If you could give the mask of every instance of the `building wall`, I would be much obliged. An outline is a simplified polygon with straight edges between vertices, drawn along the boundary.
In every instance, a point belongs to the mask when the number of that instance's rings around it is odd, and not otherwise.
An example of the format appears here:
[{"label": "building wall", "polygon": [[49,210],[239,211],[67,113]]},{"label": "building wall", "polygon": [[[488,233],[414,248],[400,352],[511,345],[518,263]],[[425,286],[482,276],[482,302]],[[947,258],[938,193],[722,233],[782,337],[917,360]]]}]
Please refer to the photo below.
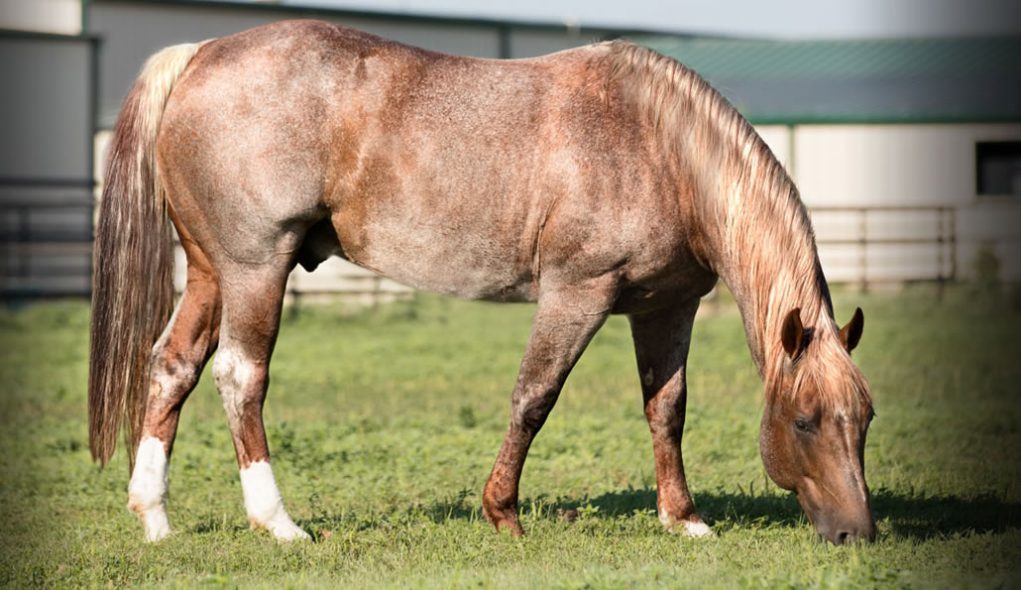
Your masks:
[{"label": "building wall", "polygon": [[4,0],[0,5],[0,29],[40,32],[69,35],[76,35],[82,32],[82,0]]},{"label": "building wall", "polygon": [[51,175],[63,178],[86,178],[89,173],[89,139],[92,129],[89,83],[91,52],[88,42],[73,38],[54,40],[46,37],[2,36],[0,40],[0,77],[5,87],[0,94],[0,131],[4,135],[0,145],[0,177],[36,177]]},{"label": "building wall", "polygon": [[92,68],[94,47],[90,40],[76,36],[4,31],[0,33],[0,124],[0,292],[3,296],[22,295],[78,295],[88,293],[89,284],[92,193]]},{"label": "building wall", "polygon": [[[948,277],[968,278],[974,274],[974,264],[980,252],[987,249],[995,253],[1001,264],[1001,278],[1014,281],[1021,279],[1021,197],[1005,195],[977,195],[976,143],[983,141],[1021,141],[1021,124],[957,124],[895,124],[763,126],[757,130],[798,183],[802,198],[812,212],[823,264],[831,280],[880,282]],[[864,246],[859,243],[863,237],[873,243]]]}]

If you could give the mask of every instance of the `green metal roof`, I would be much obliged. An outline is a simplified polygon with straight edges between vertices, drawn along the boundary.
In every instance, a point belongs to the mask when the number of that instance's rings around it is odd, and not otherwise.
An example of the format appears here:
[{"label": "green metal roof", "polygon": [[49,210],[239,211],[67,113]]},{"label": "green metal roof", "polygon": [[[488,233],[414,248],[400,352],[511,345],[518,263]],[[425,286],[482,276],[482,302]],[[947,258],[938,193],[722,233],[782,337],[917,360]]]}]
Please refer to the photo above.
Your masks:
[{"label": "green metal roof", "polygon": [[680,61],[704,76],[753,122],[803,122],[826,121],[870,122],[925,121],[1021,121],[1021,37],[811,41],[788,41],[688,38],[661,36],[645,36],[632,39]]}]

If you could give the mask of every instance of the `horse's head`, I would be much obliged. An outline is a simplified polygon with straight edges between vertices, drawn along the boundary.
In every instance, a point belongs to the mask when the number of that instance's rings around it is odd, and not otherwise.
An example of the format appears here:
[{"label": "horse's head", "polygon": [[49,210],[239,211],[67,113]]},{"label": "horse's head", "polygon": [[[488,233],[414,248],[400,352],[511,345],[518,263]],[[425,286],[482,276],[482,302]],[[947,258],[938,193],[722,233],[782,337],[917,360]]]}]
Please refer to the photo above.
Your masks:
[{"label": "horse's head", "polygon": [[799,309],[794,309],[785,318],[781,332],[782,358],[767,382],[766,406],[760,433],[760,451],[767,471],[772,480],[781,487],[795,492],[800,504],[820,535],[835,544],[874,539],[875,529],[864,472],[864,449],[867,430],[873,414],[870,395],[865,380],[850,358],[850,352],[857,344],[862,334],[863,316],[860,309],[840,332],[823,326],[807,327],[802,324]]}]

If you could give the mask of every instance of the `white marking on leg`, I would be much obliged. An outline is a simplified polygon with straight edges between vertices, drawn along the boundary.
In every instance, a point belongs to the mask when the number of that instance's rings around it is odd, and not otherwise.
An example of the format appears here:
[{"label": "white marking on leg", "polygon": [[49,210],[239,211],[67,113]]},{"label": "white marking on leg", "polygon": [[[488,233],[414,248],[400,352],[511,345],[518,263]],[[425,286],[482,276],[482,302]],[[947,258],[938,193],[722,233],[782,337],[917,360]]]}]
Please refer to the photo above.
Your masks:
[{"label": "white marking on leg", "polygon": [[217,355],[213,362],[213,376],[221,396],[226,414],[232,431],[236,431],[239,427],[241,416],[243,411],[242,406],[244,400],[243,393],[244,386],[251,381],[253,373],[251,363],[247,361],[237,352],[225,346]]},{"label": "white marking on leg", "polygon": [[[693,515],[687,519],[678,521],[671,516],[664,510],[660,510],[658,515],[661,522],[670,532],[680,533],[693,538],[712,537],[716,535],[709,526],[697,514]],[[682,524],[683,528],[678,526]]]},{"label": "white marking on leg", "polygon": [[163,442],[152,436],[143,438],[140,442],[133,472],[129,485],[129,509],[138,514],[143,523],[147,540],[151,542],[159,541],[169,535],[171,531],[165,509],[165,502],[167,491],[168,464]]},{"label": "white marking on leg", "polygon": [[253,526],[263,527],[267,529],[279,540],[311,539],[309,535],[292,521],[284,508],[281,495],[277,487],[270,464],[266,461],[255,461],[247,467],[240,470],[240,475],[246,511]]},{"label": "white marking on leg", "polygon": [[709,526],[700,520],[698,521],[684,521],[685,534],[690,537],[697,538],[710,537],[715,535]]}]

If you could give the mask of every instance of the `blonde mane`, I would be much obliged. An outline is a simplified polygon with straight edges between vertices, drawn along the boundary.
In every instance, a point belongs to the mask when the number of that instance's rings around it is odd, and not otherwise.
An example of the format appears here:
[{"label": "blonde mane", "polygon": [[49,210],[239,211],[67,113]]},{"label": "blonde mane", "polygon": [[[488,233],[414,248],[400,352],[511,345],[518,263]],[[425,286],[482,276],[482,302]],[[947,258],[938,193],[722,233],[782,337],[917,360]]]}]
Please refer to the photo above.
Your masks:
[{"label": "blonde mane", "polygon": [[694,183],[691,199],[697,233],[705,242],[705,264],[722,278],[739,302],[752,355],[769,391],[785,361],[779,336],[780,326],[789,311],[800,307],[803,321],[814,330],[810,354],[816,356],[799,378],[816,381],[823,403],[835,406],[848,406],[848,386],[839,386],[831,381],[847,374],[854,383],[852,388],[868,396],[863,377],[840,344],[829,292],[819,260],[810,218],[796,187],[774,154],[744,117],[724,97],[695,72],[675,60],[630,42],[615,41],[608,43],[612,76],[635,103],[642,106],[646,124],[652,126],[664,143],[663,149],[683,167]]}]

